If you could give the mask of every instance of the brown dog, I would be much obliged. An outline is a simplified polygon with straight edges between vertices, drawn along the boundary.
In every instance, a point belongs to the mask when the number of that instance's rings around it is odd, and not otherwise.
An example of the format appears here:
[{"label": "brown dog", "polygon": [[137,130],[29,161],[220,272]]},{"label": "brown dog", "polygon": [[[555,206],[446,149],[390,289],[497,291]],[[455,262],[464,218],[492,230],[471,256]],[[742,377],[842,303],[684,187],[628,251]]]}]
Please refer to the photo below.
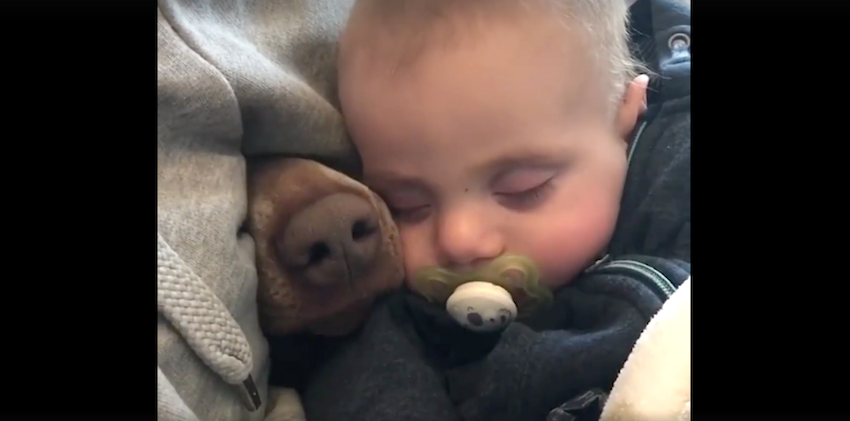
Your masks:
[{"label": "brown dog", "polygon": [[259,279],[258,288],[258,303],[261,326],[266,334],[281,335],[306,331],[325,336],[345,335],[359,327],[365,319],[375,296],[402,286],[403,276],[401,247],[397,229],[386,206],[380,198],[360,183],[315,161],[295,158],[267,158],[249,163],[248,228],[256,243],[256,260]]}]

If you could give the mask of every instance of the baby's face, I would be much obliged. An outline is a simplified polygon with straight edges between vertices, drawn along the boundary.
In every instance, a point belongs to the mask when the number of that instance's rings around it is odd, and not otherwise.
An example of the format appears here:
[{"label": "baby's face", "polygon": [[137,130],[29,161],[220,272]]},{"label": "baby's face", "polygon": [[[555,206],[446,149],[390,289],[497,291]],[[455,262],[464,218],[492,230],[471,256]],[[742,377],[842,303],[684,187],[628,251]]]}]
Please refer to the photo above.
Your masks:
[{"label": "baby's face", "polygon": [[563,32],[541,26],[503,25],[488,29],[486,36],[469,39],[452,49],[435,48],[393,75],[369,62],[352,59],[340,68],[340,92],[343,111],[353,139],[362,157],[365,183],[387,201],[399,228],[408,280],[421,268],[437,265],[459,271],[479,266],[504,253],[521,254],[534,260],[541,271],[541,284],[554,288],[570,281],[602,254],[614,230],[627,167],[627,133],[635,123],[619,124],[606,113],[606,94],[579,47],[563,40]]}]

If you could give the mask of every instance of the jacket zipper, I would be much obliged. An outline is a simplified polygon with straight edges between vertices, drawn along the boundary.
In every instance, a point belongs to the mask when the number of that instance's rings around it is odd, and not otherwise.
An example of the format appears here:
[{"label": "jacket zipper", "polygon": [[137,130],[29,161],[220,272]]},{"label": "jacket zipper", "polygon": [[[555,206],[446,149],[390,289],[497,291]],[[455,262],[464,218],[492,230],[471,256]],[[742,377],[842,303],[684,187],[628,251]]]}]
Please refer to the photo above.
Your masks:
[{"label": "jacket zipper", "polygon": [[676,289],[673,283],[660,272],[654,268],[644,263],[631,260],[610,260],[610,256],[606,256],[596,262],[588,271],[596,273],[622,274],[625,273],[636,275],[634,278],[649,288],[658,295],[665,301],[672,296]]},{"label": "jacket zipper", "polygon": [[[620,273],[625,272],[634,275],[637,280],[649,288],[665,301],[675,292],[676,288],[662,273],[650,266],[640,262],[629,260],[611,260],[610,255],[606,254],[587,270],[587,272]],[[638,143],[650,121],[654,118],[656,109],[647,109],[642,116],[642,120],[633,136],[628,153],[627,161],[630,165]]]}]

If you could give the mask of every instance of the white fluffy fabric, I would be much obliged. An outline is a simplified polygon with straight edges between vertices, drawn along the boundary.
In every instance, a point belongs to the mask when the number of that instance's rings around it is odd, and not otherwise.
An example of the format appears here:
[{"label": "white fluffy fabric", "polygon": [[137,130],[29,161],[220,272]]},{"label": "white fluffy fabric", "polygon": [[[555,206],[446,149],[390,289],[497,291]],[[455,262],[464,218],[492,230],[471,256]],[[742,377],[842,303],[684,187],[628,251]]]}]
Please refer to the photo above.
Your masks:
[{"label": "white fluffy fabric", "polygon": [[621,371],[603,411],[599,421],[690,421],[691,381],[691,280],[689,277],[668,300],[649,324],[636,344],[626,363]]}]

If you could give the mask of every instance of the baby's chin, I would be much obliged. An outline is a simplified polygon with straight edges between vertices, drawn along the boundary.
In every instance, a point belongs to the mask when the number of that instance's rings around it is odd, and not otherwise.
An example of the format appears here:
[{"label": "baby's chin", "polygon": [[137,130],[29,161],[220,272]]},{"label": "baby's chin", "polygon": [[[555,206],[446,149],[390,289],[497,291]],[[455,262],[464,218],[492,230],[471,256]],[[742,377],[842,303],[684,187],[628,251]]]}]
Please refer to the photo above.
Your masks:
[{"label": "baby's chin", "polygon": [[552,291],[555,291],[574,282],[584,271],[592,266],[598,259],[590,259],[587,263],[584,263],[570,267],[552,267],[548,268],[544,266],[541,267],[541,277],[540,284]]},{"label": "baby's chin", "polygon": [[540,280],[540,284],[548,289],[553,292],[561,288],[570,284],[574,281],[577,276],[571,274],[558,277],[545,277]]}]

